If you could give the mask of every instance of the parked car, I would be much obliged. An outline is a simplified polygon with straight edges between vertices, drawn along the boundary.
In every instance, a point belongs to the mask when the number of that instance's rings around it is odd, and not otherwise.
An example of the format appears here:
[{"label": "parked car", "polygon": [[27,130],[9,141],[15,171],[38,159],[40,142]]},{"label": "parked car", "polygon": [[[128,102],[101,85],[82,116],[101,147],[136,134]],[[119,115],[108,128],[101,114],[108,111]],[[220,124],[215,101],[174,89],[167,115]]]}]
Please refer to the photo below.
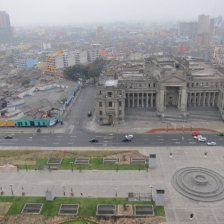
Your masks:
[{"label": "parked car", "polygon": [[216,146],[216,142],[210,141],[212,142],[207,142],[207,145],[210,146]]},{"label": "parked car", "polygon": [[201,142],[205,142],[207,140],[206,137],[201,137],[197,139],[199,140],[197,141]]},{"label": "parked car", "polygon": [[11,135],[7,135],[3,138],[8,139],[13,139],[13,136]]},{"label": "parked car", "polygon": [[194,136],[194,139],[197,139],[202,137],[202,135],[198,135]]},{"label": "parked car", "polygon": [[89,141],[89,142],[93,143],[97,143],[100,142],[96,139],[94,138]]},{"label": "parked car", "polygon": [[135,137],[131,134],[127,135],[125,135],[125,139],[126,138],[130,140],[134,138]]},{"label": "parked car", "polygon": [[219,133],[216,135],[220,136],[224,136],[224,133]]},{"label": "parked car", "polygon": [[92,116],[92,112],[90,111],[88,111],[87,116],[90,117]]},{"label": "parked car", "polygon": [[194,132],[193,131],[192,136],[196,136],[201,135],[200,132]]}]

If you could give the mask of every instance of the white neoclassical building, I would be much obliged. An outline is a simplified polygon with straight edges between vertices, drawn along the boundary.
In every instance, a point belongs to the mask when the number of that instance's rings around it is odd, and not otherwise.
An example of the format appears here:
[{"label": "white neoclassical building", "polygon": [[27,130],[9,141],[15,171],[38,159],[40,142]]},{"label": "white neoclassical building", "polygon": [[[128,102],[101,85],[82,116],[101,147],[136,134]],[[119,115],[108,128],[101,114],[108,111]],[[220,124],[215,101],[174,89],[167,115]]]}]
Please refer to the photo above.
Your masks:
[{"label": "white neoclassical building", "polygon": [[176,110],[183,113],[183,116],[186,116],[188,107],[217,107],[219,110],[223,119],[224,119],[224,75],[213,67],[209,62],[188,58],[161,57],[161,56],[146,58],[141,69],[134,69],[124,70],[120,69],[115,72],[113,76],[101,75],[97,88],[96,105],[96,118],[98,123],[105,124],[124,121],[125,119],[125,109],[130,108],[136,108],[155,109],[162,118],[164,114],[169,107],[176,108]]}]

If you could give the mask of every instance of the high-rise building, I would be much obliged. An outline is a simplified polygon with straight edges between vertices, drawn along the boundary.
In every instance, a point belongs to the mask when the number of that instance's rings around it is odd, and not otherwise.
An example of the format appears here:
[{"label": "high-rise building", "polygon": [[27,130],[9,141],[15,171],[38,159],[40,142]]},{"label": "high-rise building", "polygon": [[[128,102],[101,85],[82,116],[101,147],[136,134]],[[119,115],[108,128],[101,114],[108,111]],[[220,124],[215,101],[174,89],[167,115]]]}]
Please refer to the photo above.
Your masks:
[{"label": "high-rise building", "polygon": [[210,25],[209,16],[207,15],[200,15],[198,18],[198,34],[206,34],[204,33],[209,34],[210,32]]},{"label": "high-rise building", "polygon": [[179,35],[187,37],[191,39],[195,39],[195,38],[197,34],[197,22],[181,22],[179,25]]},{"label": "high-rise building", "polygon": [[12,28],[10,24],[10,22],[9,15],[4,11],[0,11],[0,40],[2,41],[6,41],[11,40],[12,36]]},{"label": "high-rise building", "polygon": [[210,25],[209,16],[207,15],[200,15],[198,18],[198,31],[197,40],[198,44],[203,45],[208,45],[210,40]]}]

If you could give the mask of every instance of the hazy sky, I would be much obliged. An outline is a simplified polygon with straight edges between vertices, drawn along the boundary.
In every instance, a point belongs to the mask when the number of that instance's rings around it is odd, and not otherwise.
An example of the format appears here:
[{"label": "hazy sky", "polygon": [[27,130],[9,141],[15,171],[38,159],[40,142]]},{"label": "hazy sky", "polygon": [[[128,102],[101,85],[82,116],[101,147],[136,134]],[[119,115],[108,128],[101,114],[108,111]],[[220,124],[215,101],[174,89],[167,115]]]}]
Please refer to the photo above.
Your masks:
[{"label": "hazy sky", "polygon": [[190,21],[197,20],[199,14],[207,14],[212,17],[220,15],[224,17],[224,0],[34,0],[0,0],[0,11],[5,11],[10,15],[11,25],[13,26],[36,25],[67,25],[83,23],[101,23],[123,21],[137,21],[141,20],[156,22],[181,20],[182,21]]}]

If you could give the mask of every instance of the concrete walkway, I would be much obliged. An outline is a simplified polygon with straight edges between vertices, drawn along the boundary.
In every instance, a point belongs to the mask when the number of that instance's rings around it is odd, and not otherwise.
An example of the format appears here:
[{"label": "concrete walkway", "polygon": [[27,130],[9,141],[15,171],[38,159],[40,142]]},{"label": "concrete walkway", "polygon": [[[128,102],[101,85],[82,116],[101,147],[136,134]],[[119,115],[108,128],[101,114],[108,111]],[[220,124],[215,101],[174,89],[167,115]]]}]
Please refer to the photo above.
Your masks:
[{"label": "concrete walkway", "polygon": [[[65,190],[65,196],[70,196],[71,187],[75,197],[80,197],[82,192],[83,197],[115,197],[116,194],[119,197],[127,197],[128,192],[145,193],[150,191],[150,185],[153,186],[153,191],[159,186],[164,186],[165,192],[165,208],[167,220],[169,224],[184,224],[188,223],[207,224],[224,224],[224,200],[217,202],[197,202],[184,197],[177,192],[171,184],[171,179],[174,172],[180,168],[194,166],[207,168],[217,172],[224,176],[224,152],[223,147],[217,147],[205,148],[208,153],[208,157],[204,158],[205,147],[183,147],[179,148],[165,147],[145,147],[138,150],[145,155],[153,153],[157,153],[156,164],[156,168],[148,171],[98,171],[94,170],[90,171],[84,170],[80,172],[68,170],[50,171],[27,171],[23,170],[17,171],[0,171],[1,186],[6,195],[11,195],[13,190],[13,195],[22,195],[22,186],[27,196],[44,196],[46,190],[50,189],[54,191],[55,195],[63,197]],[[189,216],[192,211],[195,215],[195,219],[189,223]],[[169,158],[169,152],[173,152],[173,159]],[[102,150],[110,150],[115,148],[103,148]],[[134,147],[129,150],[137,150]],[[81,147],[77,150],[84,150]],[[122,148],[116,148],[118,150],[122,150]],[[76,150],[76,148],[69,148],[71,149]]]},{"label": "concrete walkway", "polygon": [[[98,125],[95,121],[89,121],[84,128],[85,129],[90,132],[97,133],[102,133],[107,134],[114,133],[118,133],[122,134],[127,133],[140,133],[153,132],[153,130],[160,129],[160,132],[167,132],[167,130],[170,132],[181,131],[182,133],[183,129],[190,132],[192,131],[202,129],[210,129],[214,131],[224,132],[224,122],[211,121],[209,122],[196,122],[174,123],[166,123],[155,121],[142,122],[140,121],[136,122],[134,121],[113,126],[102,126]],[[55,127],[41,128],[41,134],[58,134],[69,133],[71,129],[75,126],[68,123],[68,122],[64,122],[63,126],[59,124]],[[30,134],[37,133],[37,128],[0,128],[0,134]]]}]

